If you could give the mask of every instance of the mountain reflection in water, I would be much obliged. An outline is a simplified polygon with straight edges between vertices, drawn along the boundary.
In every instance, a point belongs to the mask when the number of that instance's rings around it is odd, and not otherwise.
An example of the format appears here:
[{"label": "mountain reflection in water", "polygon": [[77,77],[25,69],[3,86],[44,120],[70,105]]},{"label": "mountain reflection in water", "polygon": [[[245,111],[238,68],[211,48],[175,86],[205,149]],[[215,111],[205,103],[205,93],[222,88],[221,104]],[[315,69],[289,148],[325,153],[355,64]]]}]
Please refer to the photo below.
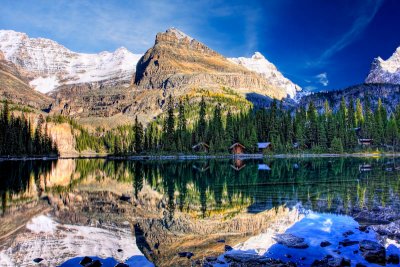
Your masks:
[{"label": "mountain reflection in water", "polygon": [[[238,160],[164,161],[131,161],[96,159],[64,159],[56,161],[0,161],[1,204],[0,231],[0,266],[31,264],[34,258],[43,258],[43,264],[56,265],[69,260],[73,262],[75,257],[94,256],[101,258],[113,258],[112,264],[118,261],[126,261],[131,256],[117,251],[125,249],[116,247],[93,251],[92,255],[80,255],[80,250],[89,253],[84,242],[79,242],[78,247],[54,247],[44,253],[43,237],[51,235],[44,231],[33,234],[27,225],[43,214],[55,222],[57,226],[51,234],[52,238],[62,238],[62,226],[73,230],[78,234],[69,237],[72,245],[77,243],[73,240],[81,237],[76,227],[88,227],[108,230],[105,234],[114,237],[116,246],[132,242],[136,246],[126,250],[141,256],[142,252],[146,258],[158,266],[188,265],[207,256],[223,255],[225,243],[235,247],[233,251],[244,248],[246,243],[270,232],[270,243],[257,243],[255,252],[261,254],[268,251],[272,255],[282,259],[280,254],[275,252],[273,234],[299,229],[308,237],[313,232],[299,226],[308,220],[309,212],[326,216],[335,216],[348,215],[345,225],[353,226],[353,217],[360,222],[367,219],[360,211],[368,211],[378,207],[385,207],[389,212],[400,214],[400,184],[398,168],[400,161],[396,159],[326,158],[304,159]],[[31,254],[20,250],[28,243],[37,242],[39,246],[29,247]],[[177,252],[194,252],[192,259],[180,257]],[[400,219],[394,215],[380,219],[392,221]]]}]

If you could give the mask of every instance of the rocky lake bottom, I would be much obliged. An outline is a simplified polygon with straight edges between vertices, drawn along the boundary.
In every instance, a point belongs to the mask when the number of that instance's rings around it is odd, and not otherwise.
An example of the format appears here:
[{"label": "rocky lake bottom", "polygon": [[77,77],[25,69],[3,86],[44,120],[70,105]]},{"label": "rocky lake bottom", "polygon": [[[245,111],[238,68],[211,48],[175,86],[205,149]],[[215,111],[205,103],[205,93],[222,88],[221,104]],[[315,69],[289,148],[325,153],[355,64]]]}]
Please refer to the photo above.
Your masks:
[{"label": "rocky lake bottom", "polygon": [[0,229],[0,266],[220,266],[398,266],[400,251],[400,158],[336,158],[223,159],[139,161],[96,159],[74,159],[7,161],[0,162],[1,204]]}]

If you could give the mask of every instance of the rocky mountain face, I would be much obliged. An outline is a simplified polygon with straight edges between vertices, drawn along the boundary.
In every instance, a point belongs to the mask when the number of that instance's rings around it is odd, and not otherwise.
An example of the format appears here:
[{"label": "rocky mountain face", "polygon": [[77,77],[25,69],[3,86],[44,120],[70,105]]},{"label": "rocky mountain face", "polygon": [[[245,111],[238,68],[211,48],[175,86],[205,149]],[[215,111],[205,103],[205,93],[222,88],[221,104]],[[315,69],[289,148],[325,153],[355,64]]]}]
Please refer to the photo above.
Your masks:
[{"label": "rocky mountain face", "polygon": [[[113,52],[102,52],[98,54],[86,54],[74,52],[52,40],[40,38],[30,38],[26,34],[13,31],[0,30],[0,56],[13,66],[14,76],[25,83],[24,88],[35,87],[34,98],[43,99],[36,107],[50,105],[50,114],[60,114],[73,117],[81,123],[92,126],[111,127],[132,122],[136,115],[144,124],[164,111],[166,99],[170,93],[176,98],[188,96],[194,104],[200,100],[201,96],[207,95],[210,101],[224,101],[220,98],[227,99],[226,103],[247,102],[243,105],[250,105],[249,101],[275,98],[280,99],[294,95],[300,88],[288,80],[270,63],[259,52],[251,58],[228,59],[193,38],[172,27],[165,32],[157,34],[154,45],[143,56],[134,54],[122,47]],[[15,94],[25,95],[24,91],[19,89]],[[46,93],[46,97],[38,92]],[[14,84],[14,91],[18,86]]]},{"label": "rocky mountain face", "polygon": [[371,66],[371,70],[366,79],[365,83],[383,83],[396,84],[400,84],[400,47],[398,47],[391,57],[385,61],[381,57],[375,58]]},{"label": "rocky mountain face", "polygon": [[297,92],[301,91],[301,87],[295,84],[288,79],[283,76],[281,72],[277,69],[275,65],[270,62],[259,52],[255,52],[253,56],[250,58],[241,57],[237,58],[229,58],[227,59],[250,70],[260,74],[265,78],[267,83],[271,85],[272,87],[279,88],[285,91],[287,95],[291,98],[295,97]]},{"label": "rocky mountain face", "polygon": [[30,87],[28,83],[29,79],[22,74],[19,70],[12,62],[5,60],[4,54],[0,52],[0,96],[2,99],[6,99],[14,103],[28,106],[39,109],[43,109],[48,107],[52,100],[48,97],[36,91]]},{"label": "rocky mountain face", "polygon": [[188,36],[175,28],[170,28],[166,32],[157,34],[154,46],[148,50],[138,62],[135,77],[135,83],[139,88],[148,89],[161,89],[165,91],[172,90],[174,94],[180,95],[185,93],[192,89],[196,89],[205,88],[217,91],[222,87],[228,87],[243,95],[250,93],[255,93],[279,99],[286,97],[286,92],[282,89],[271,86],[262,76],[240,65],[234,63],[206,46],[200,42]]},{"label": "rocky mountain face", "polygon": [[29,38],[26,34],[8,30],[0,30],[0,51],[3,52],[6,59],[12,62],[19,68],[27,72],[27,76],[30,80],[30,85],[42,93],[47,93],[62,85],[66,85],[97,82],[106,85],[113,85],[122,83],[128,87],[135,70],[135,66],[141,55],[133,54],[126,49],[122,47],[113,52],[102,52],[98,54],[86,54],[73,52],[54,41],[42,38]]}]

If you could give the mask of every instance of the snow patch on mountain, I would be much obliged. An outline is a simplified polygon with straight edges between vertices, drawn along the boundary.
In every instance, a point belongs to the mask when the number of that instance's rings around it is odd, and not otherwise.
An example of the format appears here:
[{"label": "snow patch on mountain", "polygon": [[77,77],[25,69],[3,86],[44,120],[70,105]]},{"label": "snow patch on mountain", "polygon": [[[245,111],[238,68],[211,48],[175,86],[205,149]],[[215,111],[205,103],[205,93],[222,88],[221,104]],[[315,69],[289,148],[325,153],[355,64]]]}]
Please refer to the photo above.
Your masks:
[{"label": "snow patch on mountain", "polygon": [[398,47],[391,57],[386,60],[384,60],[380,57],[374,59],[373,63],[372,63],[370,72],[367,77],[365,83],[381,83],[400,84],[400,47]]},{"label": "snow patch on mountain", "polygon": [[96,54],[76,53],[68,49],[54,41],[42,38],[29,38],[26,34],[9,30],[0,30],[0,49],[4,54],[5,58],[30,73],[32,79],[31,83],[38,91],[47,92],[54,90],[58,85],[96,82],[113,83],[129,83],[135,71],[137,63],[142,55],[138,54],[134,54],[122,47],[113,52],[103,52]]},{"label": "snow patch on mountain", "polygon": [[297,92],[301,91],[301,87],[295,84],[285,77],[282,74],[276,67],[275,65],[270,62],[259,52],[255,52],[253,56],[250,58],[241,57],[237,58],[228,58],[230,61],[240,65],[252,71],[256,72],[260,74],[272,85],[276,87],[284,89],[290,97],[290,98],[294,98]]},{"label": "snow patch on mountain", "polygon": [[53,90],[59,86],[60,85],[59,82],[58,78],[56,76],[52,75],[53,76],[44,77],[40,76],[31,81],[30,81],[29,85],[34,88],[40,92],[45,94]]}]

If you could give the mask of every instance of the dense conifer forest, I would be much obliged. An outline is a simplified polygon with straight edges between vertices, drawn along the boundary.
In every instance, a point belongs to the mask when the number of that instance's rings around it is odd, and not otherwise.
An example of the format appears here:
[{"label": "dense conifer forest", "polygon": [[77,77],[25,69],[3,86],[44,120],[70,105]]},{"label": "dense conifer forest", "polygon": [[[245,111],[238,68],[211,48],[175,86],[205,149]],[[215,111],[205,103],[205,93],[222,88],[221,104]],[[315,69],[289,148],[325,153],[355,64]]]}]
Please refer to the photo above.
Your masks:
[{"label": "dense conifer forest", "polygon": [[[318,112],[313,102],[306,107],[300,107],[294,110],[284,109],[282,102],[273,101],[270,107],[265,109],[251,109],[247,111],[236,111],[219,104],[214,104],[210,107],[204,98],[200,101],[197,116],[187,116],[188,109],[193,110],[186,100],[175,101],[170,95],[167,101],[167,111],[164,116],[149,124],[145,127],[136,119],[133,126],[122,126],[110,131],[98,130],[97,135],[93,135],[84,130],[77,138],[77,149],[81,151],[87,149],[99,150],[104,149],[110,153],[118,155],[125,155],[145,153],[192,153],[195,145],[202,142],[209,146],[209,153],[227,153],[231,145],[238,142],[246,146],[246,153],[252,153],[257,152],[257,142],[271,142],[272,146],[266,153],[298,153],[302,152],[321,153],[334,153],[372,151],[398,151],[399,141],[400,107],[396,108],[395,112],[388,114],[380,99],[376,109],[372,110],[370,102],[366,99],[363,103],[358,99],[352,99],[347,103],[343,98],[337,111],[333,111],[327,101],[325,101],[324,112]],[[369,140],[370,144],[366,145],[359,145],[359,139]]]},{"label": "dense conifer forest", "polygon": [[0,111],[0,156],[33,156],[52,155],[54,156],[59,154],[57,147],[48,134],[47,124],[42,115],[40,115],[35,129],[34,130],[31,122],[25,116],[23,112],[21,116],[15,116],[10,110],[8,102],[5,102],[3,107]]}]

